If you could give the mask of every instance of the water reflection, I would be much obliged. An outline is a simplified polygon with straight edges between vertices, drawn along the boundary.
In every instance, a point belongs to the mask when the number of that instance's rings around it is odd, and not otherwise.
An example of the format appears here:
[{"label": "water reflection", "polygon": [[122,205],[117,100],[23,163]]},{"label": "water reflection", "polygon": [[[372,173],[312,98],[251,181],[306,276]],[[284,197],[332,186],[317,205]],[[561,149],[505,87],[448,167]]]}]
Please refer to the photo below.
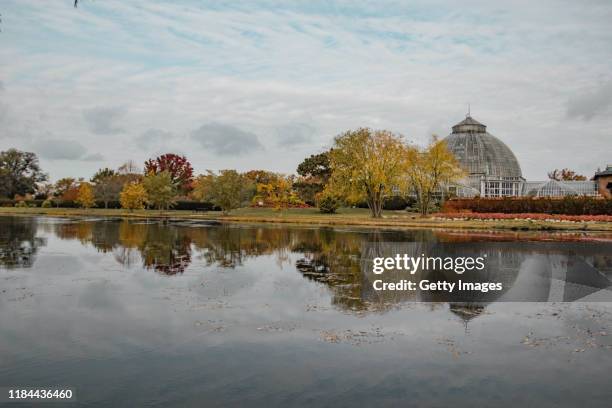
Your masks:
[{"label": "water reflection", "polygon": [[[271,256],[279,266],[292,265],[305,279],[325,285],[331,292],[333,305],[346,310],[386,310],[404,302],[413,301],[441,302],[450,304],[452,312],[468,320],[479,315],[488,303],[501,300],[526,301],[575,301],[611,288],[612,244],[607,240],[579,239],[574,235],[562,235],[552,242],[550,235],[520,236],[515,234],[465,233],[426,230],[408,231],[348,230],[328,228],[300,228],[277,226],[210,225],[199,222],[185,221],[167,222],[104,219],[100,220],[77,220],[54,222],[48,231],[63,240],[76,240],[84,245],[91,245],[102,254],[111,254],[118,263],[127,267],[139,266],[169,276],[182,274],[192,265],[230,269],[238,267],[257,257]],[[481,272],[461,275],[438,270],[420,270],[412,277],[404,271],[385,271],[384,281],[393,282],[408,278],[455,282],[459,279],[469,282],[495,281],[503,284],[503,291],[479,293],[415,291],[375,291],[372,283],[381,276],[372,273],[371,258],[392,256],[404,252],[414,257],[424,253],[434,256],[487,256],[487,268]],[[1,218],[0,263],[9,268],[32,266],[37,250],[46,243],[40,235],[36,218]]]},{"label": "water reflection", "polygon": [[32,266],[35,260],[36,255],[40,247],[45,245],[45,240],[37,235],[38,231],[36,218],[19,218],[5,217],[0,224],[0,265],[10,269],[13,268],[27,268]]}]

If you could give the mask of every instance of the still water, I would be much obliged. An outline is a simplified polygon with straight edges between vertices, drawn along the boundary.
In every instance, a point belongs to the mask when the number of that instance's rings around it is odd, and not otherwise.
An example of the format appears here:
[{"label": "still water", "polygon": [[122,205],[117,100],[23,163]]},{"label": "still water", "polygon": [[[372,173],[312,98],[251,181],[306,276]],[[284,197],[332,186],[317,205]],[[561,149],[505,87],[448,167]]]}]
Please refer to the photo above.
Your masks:
[{"label": "still water", "polygon": [[[61,387],[74,389],[77,401],[68,406],[208,406],[456,406],[608,407],[612,405],[612,304],[601,297],[610,291],[612,272],[612,241],[611,237],[574,234],[471,233],[446,231],[403,231],[246,225],[213,225],[183,221],[84,220],[0,217],[0,387]],[[372,289],[372,277],[364,266],[364,248],[371,249],[371,242],[396,243],[447,251],[483,246],[509,290],[473,303],[462,299],[416,294],[377,292]],[[511,291],[537,286],[535,302],[504,301]]]}]

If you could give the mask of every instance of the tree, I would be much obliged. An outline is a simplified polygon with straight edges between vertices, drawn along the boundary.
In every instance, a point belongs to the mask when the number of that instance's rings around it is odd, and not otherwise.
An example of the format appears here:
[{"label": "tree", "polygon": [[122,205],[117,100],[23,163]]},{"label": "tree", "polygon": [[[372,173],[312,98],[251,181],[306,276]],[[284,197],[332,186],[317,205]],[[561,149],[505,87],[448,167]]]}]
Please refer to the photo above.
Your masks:
[{"label": "tree", "polygon": [[193,169],[190,163],[185,156],[180,156],[172,153],[168,153],[160,156],[155,159],[150,159],[145,162],[145,174],[148,175],[152,173],[157,174],[166,171],[170,174],[172,182],[182,194],[190,191],[192,187],[191,184],[193,181]]},{"label": "tree", "polygon": [[548,173],[549,179],[560,181],[583,181],[588,179],[583,175],[578,174],[574,171],[567,168],[561,169],[563,170],[556,169]]},{"label": "tree", "polygon": [[75,201],[83,208],[90,208],[95,206],[95,201],[93,189],[90,183],[82,182],[79,187],[77,196]]},{"label": "tree", "polygon": [[314,155],[312,155],[299,164],[297,168],[297,173],[304,177],[316,178],[320,180],[324,183],[328,181],[332,173],[330,165],[329,152],[324,152]]},{"label": "tree", "polygon": [[278,174],[269,171],[263,170],[251,170],[243,174],[244,178],[256,184],[260,183],[264,184],[268,184],[274,182],[279,178]]},{"label": "tree", "polygon": [[70,178],[66,177],[68,178],[62,178],[58,180],[55,184],[55,196],[60,197],[62,197],[68,190],[73,189],[76,187],[76,181],[74,178]]},{"label": "tree", "polygon": [[246,201],[248,201],[248,183],[243,176],[234,170],[221,170],[218,175],[210,171],[205,175],[198,177],[194,184],[194,196],[199,198],[202,201],[209,201],[223,210],[224,214],[228,213],[232,210],[240,207]]},{"label": "tree", "polygon": [[78,186],[76,180],[73,178],[68,177],[58,180],[55,184],[55,189],[54,196],[58,198],[62,201],[73,201],[77,199],[78,193]]},{"label": "tree", "polygon": [[258,204],[262,204],[265,206],[271,206],[278,210],[281,210],[290,206],[299,206],[304,204],[293,189],[293,181],[292,177],[284,177],[278,176],[278,178],[266,184],[262,183],[258,183],[256,186],[256,194],[252,201]]},{"label": "tree", "polygon": [[354,131],[348,131],[336,137],[334,141],[334,147],[329,153],[330,165],[332,173],[326,191],[354,203],[365,200],[374,218],[381,218],[384,199],[405,188],[406,184],[406,157],[408,149],[401,136],[385,130],[374,131],[367,128],[361,128]]},{"label": "tree", "polygon": [[40,168],[37,156],[33,153],[20,151],[16,149],[8,149],[10,150],[0,152],[0,196],[12,198],[16,195],[24,195],[30,193],[36,192],[37,183],[46,181],[48,177],[44,174]]},{"label": "tree", "polygon": [[160,210],[169,209],[175,202],[177,191],[175,184],[173,183],[171,174],[167,171],[163,171],[156,174],[154,173],[149,173],[143,180],[143,185],[146,191],[148,197],[147,202],[154,207]]},{"label": "tree", "polygon": [[108,209],[108,202],[119,199],[119,195],[123,187],[127,180],[123,180],[127,177],[117,174],[113,169],[105,168],[97,171],[91,179],[94,184],[94,192],[96,199],[104,202],[104,207]]},{"label": "tree", "polygon": [[433,201],[434,195],[437,192],[445,185],[461,179],[465,175],[456,158],[448,148],[445,140],[439,140],[434,136],[429,144],[425,149],[409,148],[407,157],[408,167],[408,178],[417,198],[417,205],[422,216],[427,215]]},{"label": "tree", "polygon": [[113,170],[107,167],[106,168],[102,168],[98,170],[90,180],[93,184],[97,183],[102,180],[116,175],[117,173]]},{"label": "tree", "polygon": [[294,187],[302,200],[312,205],[315,204],[317,195],[323,191],[328,182],[331,172],[329,157],[329,152],[323,152],[323,153],[312,155],[299,164],[297,168],[297,172],[301,177],[294,183]]},{"label": "tree", "polygon": [[54,185],[51,183],[43,182],[45,183],[38,184],[37,186],[35,198],[38,199],[46,199],[50,197],[53,193],[54,189]]},{"label": "tree", "polygon": [[147,193],[142,183],[133,182],[125,184],[120,194],[120,203],[122,207],[131,211],[135,209],[143,209],[146,202],[148,198]]}]

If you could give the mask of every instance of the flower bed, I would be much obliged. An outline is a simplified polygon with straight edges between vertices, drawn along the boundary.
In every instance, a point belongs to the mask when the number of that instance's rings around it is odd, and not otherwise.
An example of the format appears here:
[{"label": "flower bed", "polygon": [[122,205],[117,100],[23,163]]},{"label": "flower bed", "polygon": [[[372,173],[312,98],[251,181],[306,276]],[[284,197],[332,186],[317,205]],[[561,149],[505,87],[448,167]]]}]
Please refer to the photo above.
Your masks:
[{"label": "flower bed", "polygon": [[490,213],[455,212],[451,213],[439,213],[433,214],[434,218],[453,219],[489,220],[545,220],[556,221],[579,222],[612,222],[612,215],[571,215],[553,214],[531,213],[518,213],[514,214],[506,213]]}]

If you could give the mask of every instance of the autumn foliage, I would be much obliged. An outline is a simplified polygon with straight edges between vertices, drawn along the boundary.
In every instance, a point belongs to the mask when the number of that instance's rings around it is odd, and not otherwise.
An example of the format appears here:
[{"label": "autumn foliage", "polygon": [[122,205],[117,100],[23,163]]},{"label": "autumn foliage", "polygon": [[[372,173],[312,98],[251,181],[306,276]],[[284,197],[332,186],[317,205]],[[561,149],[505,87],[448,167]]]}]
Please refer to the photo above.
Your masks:
[{"label": "autumn foliage", "polygon": [[190,191],[192,187],[191,185],[193,181],[193,169],[190,163],[185,156],[180,156],[172,153],[168,153],[160,156],[154,159],[151,159],[145,162],[145,174],[158,174],[167,171],[171,176],[171,180],[182,193],[186,193]]},{"label": "autumn foliage", "polygon": [[122,208],[131,210],[138,209],[143,209],[148,198],[147,193],[142,183],[127,183],[124,187],[120,194],[120,201]]},{"label": "autumn foliage", "polygon": [[95,206],[95,198],[93,189],[91,184],[86,182],[82,182],[79,187],[76,199],[77,204],[84,208],[90,208]]},{"label": "autumn foliage", "polygon": [[287,208],[304,208],[309,206],[300,199],[297,193],[293,188],[291,178],[279,176],[276,180],[273,180],[269,183],[258,183],[256,187],[256,194],[253,199],[253,203],[258,206],[271,207],[280,210]]},{"label": "autumn foliage", "polygon": [[572,215],[554,214],[532,213],[518,213],[514,214],[510,213],[438,213],[434,216],[438,218],[455,219],[490,220],[512,220],[516,219],[527,220],[549,220],[560,221],[583,222],[587,222],[591,221],[596,222],[612,222],[612,215]]}]

